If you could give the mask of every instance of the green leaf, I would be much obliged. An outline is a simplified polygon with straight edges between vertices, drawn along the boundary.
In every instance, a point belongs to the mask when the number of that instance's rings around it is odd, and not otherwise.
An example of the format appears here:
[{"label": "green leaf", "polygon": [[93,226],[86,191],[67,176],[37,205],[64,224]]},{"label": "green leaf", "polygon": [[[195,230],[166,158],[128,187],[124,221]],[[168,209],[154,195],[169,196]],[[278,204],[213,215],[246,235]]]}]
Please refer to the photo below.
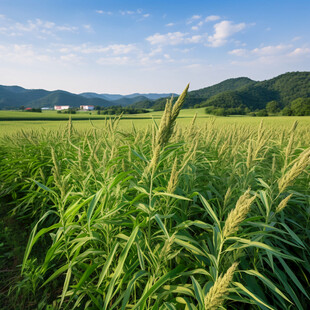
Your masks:
[{"label": "green leaf", "polygon": [[240,283],[236,282],[231,283],[236,286],[247,295],[253,299],[253,300],[266,307],[269,309],[273,310],[275,309],[268,305],[266,303],[253,293],[245,287]]},{"label": "green leaf", "polygon": [[294,272],[293,272],[282,258],[278,257],[279,260],[282,265],[289,276],[290,278],[294,283],[307,298],[309,299],[309,296],[296,276]]},{"label": "green leaf", "polygon": [[90,225],[91,219],[94,209],[100,198],[102,194],[103,190],[103,188],[97,192],[93,198],[87,211],[87,221],[89,232],[91,231],[90,229]]},{"label": "green leaf", "polygon": [[125,309],[126,306],[128,302],[130,297],[131,291],[135,282],[140,278],[147,275],[149,273],[143,270],[141,270],[137,272],[128,284],[124,296],[122,303],[122,308],[120,309]]},{"label": "green leaf", "polygon": [[292,303],[276,286],[276,285],[267,278],[257,271],[255,270],[246,270],[242,271],[239,272],[241,272],[248,273],[246,274],[252,275],[257,277],[266,285],[273,291],[289,302]]},{"label": "green leaf", "polygon": [[40,222],[44,221],[46,217],[47,217],[51,214],[56,213],[53,211],[49,211],[45,213],[37,223],[33,229],[30,235],[23,259],[22,268],[21,272],[23,273],[27,260],[30,254],[32,248],[36,242],[39,238],[39,237],[48,232],[56,228],[58,228],[62,226],[60,223],[57,223],[47,228],[41,229],[36,235],[37,228]]},{"label": "green leaf", "polygon": [[191,199],[178,195],[164,192],[157,192],[153,195],[156,196],[166,196],[178,199],[178,200],[182,200],[191,201]]},{"label": "green leaf", "polygon": [[167,273],[163,276],[149,289],[142,295],[140,299],[132,309],[133,310],[139,308],[147,299],[166,282],[169,280],[180,276],[180,273],[185,270],[185,267],[181,265],[179,265],[179,266],[172,270]]},{"label": "green leaf", "polygon": [[170,239],[170,237],[165,226],[161,220],[158,214],[157,214],[153,217],[155,217],[155,219],[164,233],[167,239]]},{"label": "green leaf", "polygon": [[119,243],[116,243],[112,248],[108,257],[107,258],[107,259],[100,274],[97,286],[97,288],[99,288],[109,268],[111,264],[117,249],[119,245]]},{"label": "green leaf", "polygon": [[139,226],[137,226],[133,231],[124,248],[118,260],[118,264],[116,268],[113,276],[109,285],[107,295],[106,293],[105,302],[103,308],[105,310],[108,308],[109,303],[112,296],[113,291],[115,288],[114,286],[116,281],[120,275],[123,270],[123,266],[127,257],[129,251],[134,241],[139,230]]},{"label": "green leaf", "polygon": [[71,278],[72,270],[70,266],[67,271],[67,272],[64,284],[62,293],[61,297],[60,306],[59,305],[60,309],[63,302],[67,292],[69,284]]},{"label": "green leaf", "polygon": [[208,213],[220,229],[220,222],[218,218],[213,210],[211,206],[208,202],[202,195],[198,193],[200,199],[204,207]]},{"label": "green leaf", "polygon": [[203,309],[204,305],[204,296],[203,291],[200,285],[196,279],[192,276],[191,277],[192,282],[194,289],[195,295],[201,309]]}]

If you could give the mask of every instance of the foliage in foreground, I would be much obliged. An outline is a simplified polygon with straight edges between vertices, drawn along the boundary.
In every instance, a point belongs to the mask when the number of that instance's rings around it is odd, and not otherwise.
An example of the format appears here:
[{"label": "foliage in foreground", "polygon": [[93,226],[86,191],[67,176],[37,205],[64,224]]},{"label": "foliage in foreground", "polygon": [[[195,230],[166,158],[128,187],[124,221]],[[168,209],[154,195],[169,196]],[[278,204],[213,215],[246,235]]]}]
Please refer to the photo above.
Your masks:
[{"label": "foliage in foreground", "polygon": [[[265,128],[262,123],[258,130],[236,125],[218,128],[212,119],[203,128],[195,128],[195,121],[185,130],[174,125],[185,94],[186,90],[176,104],[168,103],[160,123],[143,131],[118,131],[117,126],[119,119],[107,121],[104,129],[94,129],[87,132],[76,132],[69,121],[67,131],[22,133],[4,139],[1,144],[0,192],[3,203],[0,207],[10,209],[10,217],[30,233],[21,266],[21,276],[14,274],[6,308],[31,309],[215,309],[222,307],[232,309],[305,309],[309,301],[310,256],[309,191],[310,136],[307,128],[299,129],[296,122],[291,129]],[[1,257],[1,264],[9,258]]]}]

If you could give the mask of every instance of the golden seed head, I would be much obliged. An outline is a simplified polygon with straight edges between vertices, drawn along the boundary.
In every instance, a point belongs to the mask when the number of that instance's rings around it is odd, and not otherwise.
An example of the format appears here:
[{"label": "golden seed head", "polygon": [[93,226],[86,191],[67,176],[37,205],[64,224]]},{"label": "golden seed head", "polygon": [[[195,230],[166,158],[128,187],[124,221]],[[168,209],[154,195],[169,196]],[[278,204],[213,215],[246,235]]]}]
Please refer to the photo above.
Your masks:
[{"label": "golden seed head", "polygon": [[310,148],[308,148],[300,154],[298,158],[296,159],[294,164],[291,169],[284,174],[279,180],[278,183],[279,193],[280,193],[284,192],[287,187],[293,184],[295,180],[310,164]]},{"label": "golden seed head", "polygon": [[283,199],[277,207],[275,213],[278,213],[282,211],[286,206],[288,202],[292,196],[294,194],[290,194],[290,195]]},{"label": "golden seed head", "polygon": [[225,222],[224,228],[223,231],[223,237],[225,238],[229,236],[238,231],[239,226],[241,222],[245,219],[250,209],[251,203],[255,200],[255,196],[251,197],[250,193],[248,192],[251,190],[247,190],[238,200],[236,204],[236,206],[229,214]]},{"label": "golden seed head", "polygon": [[239,263],[235,262],[227,271],[226,273],[218,278],[210,289],[206,296],[204,301],[206,310],[215,310],[222,306],[224,302],[226,296],[228,292],[228,289],[229,285],[233,278],[234,273]]}]

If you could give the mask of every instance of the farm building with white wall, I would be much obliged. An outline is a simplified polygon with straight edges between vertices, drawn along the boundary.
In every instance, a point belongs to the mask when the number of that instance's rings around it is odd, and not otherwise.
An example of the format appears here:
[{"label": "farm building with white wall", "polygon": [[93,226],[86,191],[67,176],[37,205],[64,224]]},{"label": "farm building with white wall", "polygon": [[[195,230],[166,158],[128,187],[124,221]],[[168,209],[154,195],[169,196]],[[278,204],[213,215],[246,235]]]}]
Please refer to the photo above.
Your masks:
[{"label": "farm building with white wall", "polygon": [[80,105],[80,110],[89,111],[94,110],[94,106],[92,105]]},{"label": "farm building with white wall", "polygon": [[56,106],[55,104],[54,109],[55,110],[67,110],[71,107],[67,105],[65,106]]}]

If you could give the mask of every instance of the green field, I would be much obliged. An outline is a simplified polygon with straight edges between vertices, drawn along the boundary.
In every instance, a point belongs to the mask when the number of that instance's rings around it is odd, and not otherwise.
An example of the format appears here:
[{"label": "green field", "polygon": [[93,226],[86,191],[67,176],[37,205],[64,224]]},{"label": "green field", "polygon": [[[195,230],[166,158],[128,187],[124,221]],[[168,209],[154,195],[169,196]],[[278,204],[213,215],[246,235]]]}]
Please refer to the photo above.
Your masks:
[{"label": "green field", "polygon": [[[60,121],[56,113],[46,112],[55,120],[0,121],[0,284],[0,303],[4,309],[194,309],[306,309],[309,303],[310,271],[310,117],[212,117],[205,115],[203,109],[181,110],[178,117],[181,100],[173,107],[167,106],[165,111],[136,116],[136,118],[84,120]],[[0,112],[4,115],[13,115],[18,112]]]},{"label": "green field", "polygon": [[[0,111],[0,135],[15,133],[21,129],[26,131],[33,130],[57,130],[66,127],[69,116],[64,114],[59,114],[55,111],[47,111],[40,113],[9,111]],[[217,117],[205,114],[203,107],[197,109],[187,109],[181,110],[177,122],[181,126],[186,126],[190,124],[193,118],[197,112],[196,124],[202,126],[206,124],[211,120],[216,119],[216,124],[220,125],[239,124],[243,124],[247,126],[257,126],[263,119],[265,126],[275,126],[284,128],[297,121],[299,122],[299,127],[310,127],[310,117],[307,116],[303,117],[254,117],[241,116]],[[143,114],[129,115],[124,115],[120,121],[119,128],[126,129],[130,129],[133,123],[138,130],[153,125],[153,119],[158,122],[162,115],[162,111]],[[86,130],[94,127],[99,128],[104,128],[106,119],[110,118],[103,115],[96,115],[95,111],[91,115],[84,112],[72,115],[73,124],[76,129]],[[28,120],[23,119],[28,116]]]}]

